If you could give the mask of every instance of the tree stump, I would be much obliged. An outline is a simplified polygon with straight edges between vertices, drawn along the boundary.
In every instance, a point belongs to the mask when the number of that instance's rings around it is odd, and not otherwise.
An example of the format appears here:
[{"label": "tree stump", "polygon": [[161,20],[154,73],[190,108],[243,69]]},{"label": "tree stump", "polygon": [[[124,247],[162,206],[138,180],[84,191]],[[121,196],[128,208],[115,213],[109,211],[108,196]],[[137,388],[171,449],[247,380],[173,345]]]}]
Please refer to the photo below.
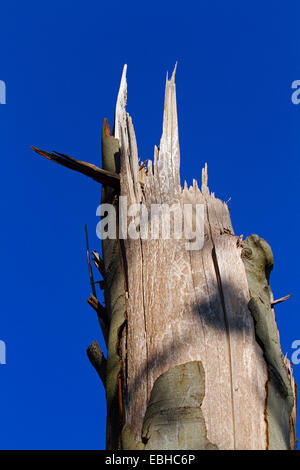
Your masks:
[{"label": "tree stump", "polygon": [[[88,349],[88,355],[105,385],[107,401],[107,449],[221,449],[296,449],[296,388],[290,363],[282,354],[274,311],[275,304],[268,279],[274,262],[270,246],[256,234],[244,239],[234,234],[227,204],[218,199],[208,188],[207,165],[202,171],[201,190],[195,179],[191,187],[181,187],[179,169],[180,163],[175,80],[175,70],[166,84],[162,135],[159,148],[155,147],[153,163],[140,164],[132,119],[126,111],[127,90],[125,65],[116,105],[113,136],[105,119],[102,136],[102,169],[91,169],[83,162],[73,163],[71,157],[35,150],[45,156],[103,182],[101,203],[114,204],[117,220],[116,238],[102,240],[103,260],[94,252],[94,262],[102,274],[106,308],[100,305],[94,293],[89,302],[97,312],[103,333],[107,340],[107,362],[95,341]],[[124,237],[127,222],[120,217],[121,202],[126,198],[127,207],[135,206],[140,217],[142,206],[146,207],[149,214],[153,203],[168,208],[201,205],[204,209],[202,248],[187,250],[185,239],[157,237]],[[188,222],[190,232],[194,230],[193,216]]]}]

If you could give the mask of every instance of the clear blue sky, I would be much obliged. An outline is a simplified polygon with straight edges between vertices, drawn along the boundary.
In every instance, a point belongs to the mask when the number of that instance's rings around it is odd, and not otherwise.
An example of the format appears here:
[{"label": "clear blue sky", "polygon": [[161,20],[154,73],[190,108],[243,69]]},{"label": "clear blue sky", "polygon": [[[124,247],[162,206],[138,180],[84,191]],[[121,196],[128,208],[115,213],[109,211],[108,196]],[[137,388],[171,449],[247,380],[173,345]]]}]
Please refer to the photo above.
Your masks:
[{"label": "clear blue sky", "polygon": [[[233,224],[236,234],[257,233],[268,241],[273,248],[275,265],[271,278],[275,299],[293,292],[293,298],[276,308],[283,350],[291,358],[293,340],[300,339],[299,296],[299,202],[300,107],[291,103],[291,82],[300,78],[300,54],[299,1],[257,0],[243,2],[232,0],[124,2],[80,1],[10,1],[0,5],[0,78],[7,84],[7,105],[0,105],[1,204],[2,226],[0,234],[1,257],[0,338],[7,344],[7,365],[0,365],[0,449],[103,449],[105,445],[105,402],[102,384],[86,358],[85,349],[95,338],[103,345],[96,316],[86,302],[90,292],[84,242],[84,223],[89,226],[91,248],[99,249],[100,243],[95,234],[100,187],[91,180],[38,157],[29,149],[30,145],[64,153],[100,165],[100,137],[103,117],[108,117],[111,124],[123,64],[128,62],[128,110],[133,118],[142,160],[153,156],[153,145],[160,143],[165,75],[178,59],[177,84],[181,152],[181,178],[191,183],[193,177],[200,179],[202,166],[208,162],[209,186],[223,201],[229,199]],[[293,368],[300,384],[300,364]]]}]

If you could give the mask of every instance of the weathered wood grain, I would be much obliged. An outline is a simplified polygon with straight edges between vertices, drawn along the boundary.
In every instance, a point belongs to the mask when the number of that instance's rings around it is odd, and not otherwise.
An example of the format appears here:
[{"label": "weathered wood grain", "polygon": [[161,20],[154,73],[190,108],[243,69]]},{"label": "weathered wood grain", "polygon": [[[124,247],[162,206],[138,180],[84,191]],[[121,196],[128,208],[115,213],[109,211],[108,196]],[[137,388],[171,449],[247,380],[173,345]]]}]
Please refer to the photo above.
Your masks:
[{"label": "weathered wood grain", "polygon": [[[186,240],[173,238],[167,239],[129,239],[124,239],[124,255],[126,259],[127,285],[126,311],[127,315],[127,339],[125,413],[126,425],[138,443],[141,439],[143,421],[154,385],[159,377],[171,368],[194,361],[200,361],[205,371],[205,393],[201,406],[209,442],[221,449],[267,449],[268,443],[266,412],[266,394],[268,377],[267,364],[262,350],[256,340],[254,322],[248,306],[250,295],[245,269],[241,256],[241,238],[234,236],[228,206],[208,190],[207,166],[203,169],[201,192],[195,179],[192,186],[181,188],[179,175],[180,159],[177,117],[175,70],[166,84],[162,135],[159,148],[155,147],[153,164],[150,160],[146,171],[144,167],[141,177],[135,136],[131,118],[126,111],[127,87],[125,66],[116,107],[115,137],[120,140],[121,158],[120,186],[122,196],[127,196],[127,204],[145,205],[149,212],[152,204],[176,204],[181,208],[186,204],[204,204],[204,245],[201,249],[190,251],[186,249]],[[151,231],[152,216],[147,230]]]}]

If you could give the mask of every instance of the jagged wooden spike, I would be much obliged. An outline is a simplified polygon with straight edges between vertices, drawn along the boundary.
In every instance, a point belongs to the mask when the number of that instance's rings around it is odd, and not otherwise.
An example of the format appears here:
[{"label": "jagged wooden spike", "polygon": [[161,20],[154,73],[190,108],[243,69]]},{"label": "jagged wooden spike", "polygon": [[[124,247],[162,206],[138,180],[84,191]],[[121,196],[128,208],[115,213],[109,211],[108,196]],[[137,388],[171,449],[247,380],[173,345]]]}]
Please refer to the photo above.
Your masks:
[{"label": "jagged wooden spike", "polygon": [[59,164],[75,171],[83,174],[93,179],[99,183],[110,186],[114,188],[119,189],[120,183],[120,179],[118,174],[102,169],[92,164],[85,162],[77,160],[67,155],[61,154],[57,152],[53,153],[47,152],[43,150],[39,149],[35,147],[31,147],[36,153],[46,158]]}]

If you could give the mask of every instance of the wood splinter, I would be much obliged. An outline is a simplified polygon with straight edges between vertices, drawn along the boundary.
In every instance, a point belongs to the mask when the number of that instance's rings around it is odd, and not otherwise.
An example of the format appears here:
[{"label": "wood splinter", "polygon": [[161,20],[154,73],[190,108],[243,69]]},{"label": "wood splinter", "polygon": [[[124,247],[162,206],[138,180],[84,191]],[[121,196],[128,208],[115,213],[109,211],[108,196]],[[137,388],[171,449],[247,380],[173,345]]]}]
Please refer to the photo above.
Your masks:
[{"label": "wood splinter", "polygon": [[146,159],[141,165],[139,168],[139,172],[140,171],[144,168],[148,161],[150,161],[150,159]]},{"label": "wood splinter", "polygon": [[280,303],[288,299],[293,295],[291,294],[286,296],[285,296],[281,298],[271,302],[271,306],[273,309],[274,305],[275,305]]},{"label": "wood splinter", "polygon": [[95,339],[87,349],[87,355],[91,363],[97,372],[105,388],[106,378],[106,365],[107,361],[102,351],[99,346],[97,341]]},{"label": "wood splinter", "polygon": [[107,345],[108,340],[109,324],[109,320],[106,309],[98,300],[94,295],[91,295],[87,300],[88,304],[96,311],[97,315],[101,328],[106,343]]},{"label": "wood splinter", "polygon": [[105,276],[105,269],[104,262],[100,256],[98,252],[94,251],[92,251],[93,257],[93,261],[95,265],[104,279]]},{"label": "wood splinter", "polygon": [[89,272],[90,284],[91,284],[92,292],[94,297],[97,298],[95,286],[95,282],[94,280],[92,268],[90,258],[89,243],[88,238],[88,234],[87,225],[85,225],[86,244],[87,259]]},{"label": "wood splinter", "polygon": [[108,319],[107,316],[106,309],[98,300],[94,295],[91,295],[87,300],[87,301],[94,309],[97,313],[99,317],[100,315],[102,319],[106,320]]}]

